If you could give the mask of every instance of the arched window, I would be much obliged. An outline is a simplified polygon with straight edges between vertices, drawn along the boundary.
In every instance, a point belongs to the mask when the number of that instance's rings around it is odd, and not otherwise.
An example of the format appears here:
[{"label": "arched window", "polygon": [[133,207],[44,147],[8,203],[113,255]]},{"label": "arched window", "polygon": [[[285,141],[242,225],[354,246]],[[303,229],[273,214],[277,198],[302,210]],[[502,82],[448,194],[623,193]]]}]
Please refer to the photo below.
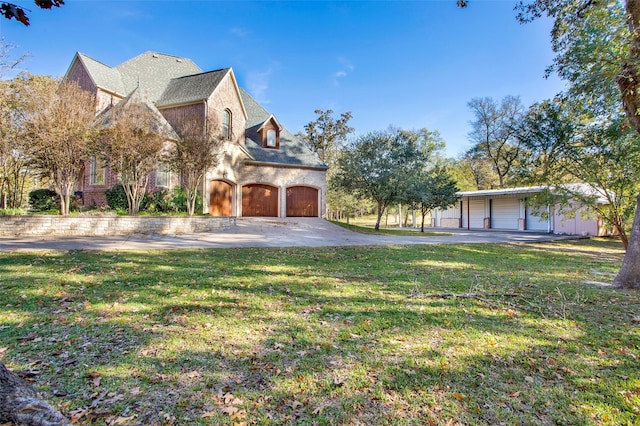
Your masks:
[{"label": "arched window", "polygon": [[276,147],[277,143],[276,142],[276,131],[272,129],[269,129],[267,132],[267,147]]},{"label": "arched window", "polygon": [[223,138],[226,140],[231,140],[232,132],[232,115],[230,110],[226,108],[223,112],[222,129],[223,134]]}]

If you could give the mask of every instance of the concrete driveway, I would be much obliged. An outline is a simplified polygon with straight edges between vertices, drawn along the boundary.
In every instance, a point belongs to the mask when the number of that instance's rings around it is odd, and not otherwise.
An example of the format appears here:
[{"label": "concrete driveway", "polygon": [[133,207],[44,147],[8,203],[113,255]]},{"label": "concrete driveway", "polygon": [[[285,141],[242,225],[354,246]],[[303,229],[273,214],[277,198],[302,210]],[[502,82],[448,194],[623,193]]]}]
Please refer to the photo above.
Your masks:
[{"label": "concrete driveway", "polygon": [[441,230],[454,234],[446,236],[394,236],[361,234],[352,232],[319,218],[238,218],[236,228],[204,234],[164,235],[133,235],[113,237],[57,237],[53,238],[31,237],[0,237],[0,251],[21,250],[109,250],[136,249],[176,249],[250,247],[312,247],[335,246],[379,245],[438,244],[466,244],[489,243],[530,242],[549,241],[568,237],[547,234],[524,232],[496,231],[492,230],[486,231],[451,229]]}]

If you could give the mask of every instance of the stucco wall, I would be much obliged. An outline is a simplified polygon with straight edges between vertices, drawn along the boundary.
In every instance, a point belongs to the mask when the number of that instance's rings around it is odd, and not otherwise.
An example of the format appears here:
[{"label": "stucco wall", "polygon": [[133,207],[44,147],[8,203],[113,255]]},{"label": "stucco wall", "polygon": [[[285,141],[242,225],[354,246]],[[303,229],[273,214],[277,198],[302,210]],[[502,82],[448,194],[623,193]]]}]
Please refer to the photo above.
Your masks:
[{"label": "stucco wall", "polygon": [[231,228],[236,224],[236,217],[165,217],[161,216],[145,217],[115,216],[79,216],[69,217],[42,215],[32,216],[0,216],[0,236],[98,236],[144,234],[158,234],[167,235],[197,233],[202,233]]},{"label": "stucco wall", "polygon": [[286,189],[292,186],[309,186],[319,190],[318,209],[320,216],[324,216],[326,209],[326,170],[321,170],[310,168],[250,164],[243,163],[248,158],[238,146],[228,142],[224,147],[222,158],[218,167],[207,172],[204,180],[206,188],[203,203],[205,212],[209,205],[209,192],[208,183],[212,180],[223,180],[233,185],[233,216],[242,216],[242,186],[252,184],[266,184],[277,187],[279,191],[279,217],[286,217]]}]

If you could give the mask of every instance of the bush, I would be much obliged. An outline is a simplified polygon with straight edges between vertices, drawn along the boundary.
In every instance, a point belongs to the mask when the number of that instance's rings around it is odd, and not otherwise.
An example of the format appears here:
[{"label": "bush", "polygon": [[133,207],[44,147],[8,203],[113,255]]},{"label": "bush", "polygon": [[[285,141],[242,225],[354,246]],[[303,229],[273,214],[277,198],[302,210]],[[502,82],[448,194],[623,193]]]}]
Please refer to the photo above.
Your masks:
[{"label": "bush", "polygon": [[[184,189],[180,187],[177,187],[172,190],[161,190],[154,192],[145,194],[140,206],[140,212],[155,213],[178,213],[187,211],[186,202],[186,195]],[[126,194],[122,185],[116,185],[105,192],[107,204],[112,209],[118,211],[126,211],[128,206]],[[199,194],[196,200],[196,211],[201,211],[202,207],[202,198]]]},{"label": "bush", "polygon": [[1,209],[0,207],[0,216],[4,215],[9,216],[23,215],[28,214],[26,210],[22,208],[11,208]]},{"label": "bush", "polygon": [[105,191],[106,200],[107,204],[111,209],[116,210],[127,210],[128,206],[127,197],[124,189],[122,185],[119,184]]},{"label": "bush", "polygon": [[[173,201],[177,208],[176,212],[177,211],[183,212],[187,212],[187,208],[186,191],[181,187],[175,187],[174,190]],[[202,198],[200,194],[196,195],[195,212],[202,212]]]},{"label": "bush", "polygon": [[37,189],[29,192],[29,202],[31,210],[35,212],[42,212],[52,210],[59,207],[60,202],[58,196],[56,192],[49,189]]},{"label": "bush", "polygon": [[175,204],[173,194],[168,190],[162,190],[151,193],[147,193],[142,201],[140,210],[152,213],[157,213],[174,212],[179,211],[177,206]]}]

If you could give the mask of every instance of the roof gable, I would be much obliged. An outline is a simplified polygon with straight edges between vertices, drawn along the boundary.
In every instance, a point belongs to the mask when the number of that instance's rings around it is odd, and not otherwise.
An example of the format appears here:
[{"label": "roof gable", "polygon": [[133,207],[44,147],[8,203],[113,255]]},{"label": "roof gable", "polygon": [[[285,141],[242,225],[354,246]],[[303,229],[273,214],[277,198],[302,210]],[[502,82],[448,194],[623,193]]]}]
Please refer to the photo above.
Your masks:
[{"label": "roof gable", "polygon": [[248,113],[245,145],[245,149],[255,163],[273,164],[277,164],[285,166],[304,167],[308,167],[322,169],[327,169],[326,165],[320,161],[318,157],[295,136],[284,127],[280,125],[280,140],[279,149],[271,149],[263,147],[258,132],[259,129],[273,117],[275,121],[275,117],[265,109],[245,91],[240,89],[241,95]]},{"label": "roof gable", "polygon": [[258,133],[259,132],[269,123],[273,123],[275,127],[279,130],[283,130],[281,129],[283,128],[273,114],[269,114],[271,115],[257,128]]},{"label": "roof gable", "polygon": [[130,104],[139,103],[143,105],[152,112],[154,119],[154,132],[170,140],[178,140],[179,138],[177,134],[173,128],[152,102],[149,101],[140,90],[134,89],[130,95],[114,106],[106,110],[98,116],[96,122],[98,126],[109,127],[116,112],[127,108]]},{"label": "roof gable", "polygon": [[229,68],[191,75],[184,76],[172,79],[158,100],[157,105],[161,107],[166,106],[191,103],[208,99],[230,70]]},{"label": "roof gable", "polygon": [[108,92],[123,96],[126,94],[120,73],[116,70],[84,54],[77,52],[70,66],[65,75],[64,79],[68,78],[79,66],[83,68],[93,83],[94,86]]}]

